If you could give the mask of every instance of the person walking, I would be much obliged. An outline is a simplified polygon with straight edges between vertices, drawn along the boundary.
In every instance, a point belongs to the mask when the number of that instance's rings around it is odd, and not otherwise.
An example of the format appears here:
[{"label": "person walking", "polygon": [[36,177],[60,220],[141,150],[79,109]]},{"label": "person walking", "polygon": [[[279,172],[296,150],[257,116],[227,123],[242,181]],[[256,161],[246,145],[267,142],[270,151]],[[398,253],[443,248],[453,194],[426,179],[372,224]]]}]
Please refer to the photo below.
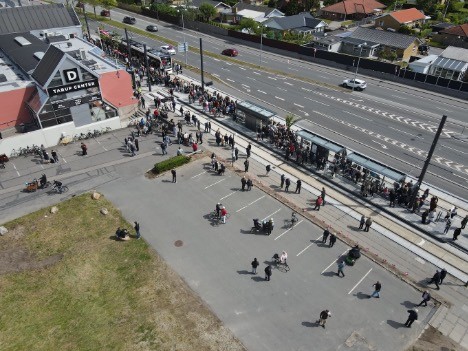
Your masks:
[{"label": "person walking", "polygon": [[327,309],[321,312],[319,316],[319,320],[315,323],[319,323],[320,326],[322,326],[322,328],[325,328],[325,325],[328,318],[331,317],[331,314],[329,310]]},{"label": "person walking", "polygon": [[344,260],[340,259],[338,262],[337,267],[338,265],[338,270],[337,274],[339,277],[341,273],[343,278],[344,276],[345,278],[345,275],[343,271],[343,270],[345,266]]},{"label": "person walking", "polygon": [[131,155],[132,157],[136,155],[135,150],[135,145],[131,142],[129,142],[129,144]]},{"label": "person walking", "polygon": [[226,208],[224,207],[222,207],[221,210],[221,219],[223,224],[227,223],[226,222],[227,215],[228,213]]},{"label": "person walking", "polygon": [[373,283],[374,291],[369,297],[369,298],[373,297],[378,298],[380,298],[380,292],[382,287],[380,282],[378,280],[374,285]]},{"label": "person walking", "polygon": [[135,137],[134,144],[137,152],[139,152],[139,140],[136,138]]},{"label": "person walking", "polygon": [[299,178],[296,182],[296,188],[295,193],[296,193],[300,194],[302,182]]},{"label": "person walking", "polygon": [[270,281],[270,279],[272,275],[272,269],[271,265],[269,265],[265,268],[264,272],[265,270],[265,279],[266,281]]},{"label": "person walking", "polygon": [[242,191],[245,191],[245,188],[247,181],[244,175],[241,179]]},{"label": "person walking", "polygon": [[239,151],[237,147],[235,147],[234,151],[236,162],[238,159]]},{"label": "person walking", "polygon": [[332,247],[333,247],[336,242],[337,238],[336,239],[336,234],[335,236],[332,232],[330,235],[329,244],[330,249]]},{"label": "person walking", "polygon": [[413,322],[418,319],[418,309],[414,308],[412,309],[407,311],[409,314],[407,321],[405,322],[405,326],[409,328],[410,328]]},{"label": "person walking", "polygon": [[322,243],[326,243],[327,239],[330,234],[329,227],[328,227],[324,230],[322,240]]},{"label": "person walking", "polygon": [[443,281],[446,277],[447,273],[447,271],[444,267],[440,272],[440,276],[439,285],[442,285]]},{"label": "person walking", "polygon": [[246,149],[246,154],[248,159],[249,158],[251,154],[251,147],[252,149],[251,143],[249,143]]},{"label": "person walking", "polygon": [[257,274],[257,267],[259,266],[259,262],[258,262],[257,258],[253,258],[255,259],[251,262],[252,270],[252,274]]},{"label": "person walking", "polygon": [[444,232],[442,233],[447,234],[451,227],[452,221],[451,223],[451,219],[447,219],[444,231]]},{"label": "person walking", "polygon": [[365,223],[365,227],[364,231],[369,232],[369,230],[373,222],[372,218],[370,217],[368,218],[367,219]]},{"label": "person walking", "polygon": [[461,233],[462,228],[456,228],[454,231],[452,239],[454,240],[452,241],[456,241],[458,238],[458,237]]},{"label": "person walking", "polygon": [[81,145],[82,155],[83,156],[87,155],[87,147],[82,141]]},{"label": "person walking", "polygon": [[285,183],[285,192],[289,192],[289,187],[291,182],[289,178],[286,178]]},{"label": "person walking", "polygon": [[52,159],[53,159],[55,163],[59,163],[59,160],[57,152],[54,150],[52,150],[51,153]]},{"label": "person walking", "polygon": [[281,179],[280,186],[281,190],[283,188],[285,181],[285,176],[286,175],[282,174],[280,179]]},{"label": "person walking", "polygon": [[247,173],[249,169],[249,160],[246,159],[244,162],[244,172]]},{"label": "person walking", "polygon": [[322,204],[323,206],[327,203],[325,201],[326,195],[326,191],[324,187],[322,187],[321,195],[322,201],[323,202]]},{"label": "person walking", "polygon": [[134,223],[134,227],[136,234],[136,239],[140,239],[141,236],[140,231],[140,225],[136,220]]},{"label": "person walking", "polygon": [[468,216],[467,214],[461,222],[461,229],[465,229],[466,225],[468,222]]},{"label": "person walking", "polygon": [[161,147],[162,155],[168,154],[167,153],[167,144],[164,142],[161,143]]},{"label": "person walking", "polygon": [[427,307],[427,302],[430,301],[431,297],[430,293],[427,290],[423,292],[422,297],[422,301],[416,306],[420,306],[424,304],[425,307]]},{"label": "person walking", "polygon": [[323,203],[323,200],[321,196],[320,196],[316,199],[315,203],[315,207],[314,210],[320,211],[320,208]]},{"label": "person walking", "polygon": [[439,270],[436,270],[436,272],[433,276],[427,283],[428,285],[434,283],[436,285],[436,289],[438,290],[440,289],[439,284],[440,278],[440,274]]},{"label": "person walking", "polygon": [[271,169],[271,165],[267,165],[266,168],[266,176],[268,176]]},{"label": "person walking", "polygon": [[173,169],[171,170],[172,178],[172,183],[177,183],[177,174],[175,169]]},{"label": "person walking", "polygon": [[253,185],[253,181],[249,178],[247,180],[247,191],[251,191]]},{"label": "person walking", "polygon": [[364,225],[366,221],[366,219],[365,215],[362,215],[360,221],[359,229],[363,229]]},{"label": "person walking", "polygon": [[450,218],[453,219],[457,214],[457,207],[455,206],[453,206],[450,211]]}]

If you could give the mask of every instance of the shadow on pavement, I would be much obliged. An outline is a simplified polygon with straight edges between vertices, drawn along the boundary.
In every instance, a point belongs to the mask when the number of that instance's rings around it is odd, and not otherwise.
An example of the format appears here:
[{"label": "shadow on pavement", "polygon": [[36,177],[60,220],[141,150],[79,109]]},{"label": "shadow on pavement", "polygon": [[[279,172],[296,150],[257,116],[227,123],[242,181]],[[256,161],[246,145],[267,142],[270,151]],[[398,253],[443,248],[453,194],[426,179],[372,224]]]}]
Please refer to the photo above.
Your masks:
[{"label": "shadow on pavement", "polygon": [[301,323],[304,327],[319,327],[319,323],[315,322],[314,323],[307,321],[305,321]]},{"label": "shadow on pavement", "polygon": [[255,276],[251,277],[252,280],[258,282],[266,281],[265,280],[265,278],[260,276]]},{"label": "shadow on pavement", "polygon": [[395,329],[398,329],[405,326],[403,323],[391,320],[387,320],[387,324]]},{"label": "shadow on pavement", "polygon": [[331,277],[333,277],[337,275],[336,272],[332,271],[328,271],[330,272],[326,272],[322,273],[322,276]]},{"label": "shadow on pavement", "polygon": [[403,305],[405,308],[410,309],[416,306],[417,306],[417,304],[413,302],[409,301],[405,301],[400,304]]},{"label": "shadow on pavement", "polygon": [[238,270],[237,273],[241,275],[245,275],[249,274],[250,275],[252,274],[251,271],[243,270]]},{"label": "shadow on pavement", "polygon": [[355,296],[359,299],[368,299],[371,297],[369,296],[371,295],[367,294],[361,292],[359,292],[353,295]]}]

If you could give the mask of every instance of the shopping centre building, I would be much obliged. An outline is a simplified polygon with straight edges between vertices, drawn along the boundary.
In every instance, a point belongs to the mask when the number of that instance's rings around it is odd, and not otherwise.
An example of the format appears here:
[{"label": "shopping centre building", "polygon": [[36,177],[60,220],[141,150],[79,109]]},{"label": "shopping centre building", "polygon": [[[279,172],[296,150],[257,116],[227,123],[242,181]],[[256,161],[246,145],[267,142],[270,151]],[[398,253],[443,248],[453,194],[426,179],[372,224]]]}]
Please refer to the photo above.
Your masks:
[{"label": "shopping centre building", "polygon": [[17,149],[31,144],[50,146],[56,145],[64,135],[70,136],[109,127],[113,129],[121,128],[126,121],[136,110],[138,101],[134,98],[131,78],[123,66],[107,57],[103,51],[84,39],[81,24],[74,10],[59,4],[53,4],[0,9],[0,130],[3,138],[0,142],[0,154],[4,153],[8,155],[13,148]]}]

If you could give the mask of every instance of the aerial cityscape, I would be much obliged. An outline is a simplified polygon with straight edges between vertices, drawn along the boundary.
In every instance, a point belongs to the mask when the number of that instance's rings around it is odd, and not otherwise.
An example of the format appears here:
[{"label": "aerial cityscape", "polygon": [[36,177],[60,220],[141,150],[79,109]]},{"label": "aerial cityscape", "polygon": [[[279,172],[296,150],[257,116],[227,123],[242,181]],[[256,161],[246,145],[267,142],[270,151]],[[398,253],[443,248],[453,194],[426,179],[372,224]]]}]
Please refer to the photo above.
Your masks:
[{"label": "aerial cityscape", "polygon": [[154,0],[150,1],[124,0],[0,0],[0,305],[0,350],[351,350],[423,351],[468,350],[468,3],[462,0]]}]

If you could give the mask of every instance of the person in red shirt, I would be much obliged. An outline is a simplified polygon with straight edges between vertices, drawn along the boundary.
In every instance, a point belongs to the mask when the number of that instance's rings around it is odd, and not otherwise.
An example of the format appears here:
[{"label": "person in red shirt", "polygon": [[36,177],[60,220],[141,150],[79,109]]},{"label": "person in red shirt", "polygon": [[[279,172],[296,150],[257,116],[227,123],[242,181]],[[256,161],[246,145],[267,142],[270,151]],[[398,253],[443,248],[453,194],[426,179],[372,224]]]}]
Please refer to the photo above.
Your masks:
[{"label": "person in red shirt", "polygon": [[227,211],[225,207],[224,206],[221,210],[221,219],[223,224],[227,223],[226,222],[226,217],[228,212]]},{"label": "person in red shirt", "polygon": [[196,143],[192,143],[192,147],[194,153],[195,152],[198,150],[198,144]]},{"label": "person in red shirt", "polygon": [[159,113],[158,109],[155,109],[153,113],[154,117],[154,118],[158,118],[159,114]]},{"label": "person in red shirt", "polygon": [[321,196],[320,196],[316,199],[315,206],[314,210],[315,210],[319,211],[322,204],[323,204],[323,200]]}]

